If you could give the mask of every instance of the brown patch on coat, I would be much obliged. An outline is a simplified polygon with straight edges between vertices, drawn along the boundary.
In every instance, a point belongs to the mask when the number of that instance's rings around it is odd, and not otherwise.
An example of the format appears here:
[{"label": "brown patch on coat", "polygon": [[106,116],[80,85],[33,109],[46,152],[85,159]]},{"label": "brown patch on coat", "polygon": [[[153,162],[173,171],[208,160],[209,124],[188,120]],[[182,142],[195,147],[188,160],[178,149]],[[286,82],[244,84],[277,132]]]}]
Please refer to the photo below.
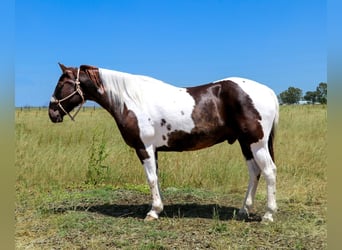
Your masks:
[{"label": "brown patch on coat", "polygon": [[151,158],[150,157],[145,148],[145,146],[142,141],[140,137],[140,131],[137,118],[134,112],[130,110],[127,109],[126,105],[124,105],[123,113],[120,116],[114,115],[116,121],[120,132],[126,144],[134,148],[142,164],[145,159]]},{"label": "brown patch on coat", "polygon": [[166,123],[166,120],[165,119],[161,119],[161,123],[160,124],[162,128]]},{"label": "brown patch on coat", "polygon": [[157,149],[161,151],[174,151],[195,150],[211,146],[226,140],[231,144],[238,140],[241,146],[244,155],[247,160],[253,158],[250,148],[250,144],[258,141],[264,136],[261,124],[260,123],[261,117],[259,113],[256,109],[250,97],[235,82],[227,80],[196,87],[188,88],[187,91],[195,99],[195,107],[192,113],[192,118],[194,122],[195,126],[189,134],[183,131],[174,131],[168,134],[169,138],[167,142],[168,146]]}]

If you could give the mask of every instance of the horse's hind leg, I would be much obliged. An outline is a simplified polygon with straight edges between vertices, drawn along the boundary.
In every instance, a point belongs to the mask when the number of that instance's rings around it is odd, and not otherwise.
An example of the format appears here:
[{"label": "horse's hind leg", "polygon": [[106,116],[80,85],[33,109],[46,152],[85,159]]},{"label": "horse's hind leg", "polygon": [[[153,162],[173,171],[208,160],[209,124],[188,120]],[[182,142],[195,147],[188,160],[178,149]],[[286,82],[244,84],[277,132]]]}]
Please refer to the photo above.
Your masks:
[{"label": "horse's hind leg", "polygon": [[253,156],[250,146],[251,145],[242,139],[239,139],[240,146],[248,167],[249,175],[249,182],[248,187],[242,208],[239,211],[239,216],[242,218],[248,217],[251,212],[252,212],[254,203],[255,195],[257,188],[260,176],[261,171],[254,159]]},{"label": "horse's hind leg", "polygon": [[239,212],[239,216],[244,217],[248,217],[249,215],[253,210],[255,195],[257,188],[260,176],[260,169],[255,162],[254,159],[246,160],[249,172],[249,182],[248,187],[244,201],[243,205]]},{"label": "horse's hind leg", "polygon": [[268,149],[267,142],[261,141],[260,142],[251,144],[251,149],[255,162],[260,169],[262,174],[265,176],[267,188],[267,210],[264,216],[263,215],[263,220],[273,221],[273,214],[277,211],[276,196],[276,166],[273,161]]}]

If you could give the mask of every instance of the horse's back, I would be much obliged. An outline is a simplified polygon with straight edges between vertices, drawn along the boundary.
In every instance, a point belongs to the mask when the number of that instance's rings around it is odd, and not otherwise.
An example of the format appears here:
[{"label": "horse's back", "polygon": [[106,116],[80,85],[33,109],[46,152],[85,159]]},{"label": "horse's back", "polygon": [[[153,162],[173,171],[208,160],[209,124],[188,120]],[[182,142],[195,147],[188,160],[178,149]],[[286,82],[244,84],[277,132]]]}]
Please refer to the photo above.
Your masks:
[{"label": "horse's back", "polygon": [[218,82],[231,81],[237,84],[252,100],[255,105],[259,106],[272,104],[277,103],[277,98],[273,90],[271,89],[267,86],[258,82],[249,79],[237,77],[231,77],[216,81]]}]

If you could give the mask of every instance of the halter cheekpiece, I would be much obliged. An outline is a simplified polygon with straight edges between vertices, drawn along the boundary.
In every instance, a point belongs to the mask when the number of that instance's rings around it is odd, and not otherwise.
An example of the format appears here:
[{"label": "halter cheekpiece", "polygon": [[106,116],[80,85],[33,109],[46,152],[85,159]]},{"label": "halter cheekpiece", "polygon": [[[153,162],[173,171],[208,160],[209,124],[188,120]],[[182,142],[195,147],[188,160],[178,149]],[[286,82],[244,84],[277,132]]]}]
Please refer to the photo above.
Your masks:
[{"label": "halter cheekpiece", "polygon": [[[80,69],[78,68],[77,72],[77,76],[75,81],[75,85],[76,87],[75,91],[60,100],[59,100],[53,96],[52,97],[51,102],[56,103],[62,110],[62,111],[70,117],[72,121],[76,121],[74,119],[82,107],[85,102],[84,96],[82,91],[80,87],[80,83],[79,78]],[[71,115],[70,113],[65,110],[61,103],[66,100],[78,93],[81,97],[82,99],[82,103],[79,105],[77,110],[74,115]]]}]

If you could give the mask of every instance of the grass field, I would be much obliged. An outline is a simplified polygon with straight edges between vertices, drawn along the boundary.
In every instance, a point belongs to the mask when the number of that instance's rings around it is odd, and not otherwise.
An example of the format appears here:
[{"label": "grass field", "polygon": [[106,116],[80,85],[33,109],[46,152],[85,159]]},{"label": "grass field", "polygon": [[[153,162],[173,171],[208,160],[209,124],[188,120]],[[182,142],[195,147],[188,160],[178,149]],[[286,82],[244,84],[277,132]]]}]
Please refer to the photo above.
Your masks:
[{"label": "grass field", "polygon": [[150,197],[143,169],[133,150],[124,144],[112,117],[102,109],[87,108],[79,114],[74,123],[66,117],[62,124],[52,124],[49,120],[46,109],[16,110],[16,211],[16,249],[208,249],[327,249],[327,140],[327,106],[282,106],[280,110],[280,120],[275,143],[275,156],[278,169],[277,196],[279,211],[275,217],[275,223],[263,224],[258,219],[265,211],[266,193],[265,180],[261,178],[256,197],[256,219],[248,222],[236,220],[236,211],[242,204],[248,181],[248,171],[237,143],[231,146],[227,142],[200,151],[159,154],[160,181],[166,207],[159,221],[148,223],[142,221],[149,207]]}]

